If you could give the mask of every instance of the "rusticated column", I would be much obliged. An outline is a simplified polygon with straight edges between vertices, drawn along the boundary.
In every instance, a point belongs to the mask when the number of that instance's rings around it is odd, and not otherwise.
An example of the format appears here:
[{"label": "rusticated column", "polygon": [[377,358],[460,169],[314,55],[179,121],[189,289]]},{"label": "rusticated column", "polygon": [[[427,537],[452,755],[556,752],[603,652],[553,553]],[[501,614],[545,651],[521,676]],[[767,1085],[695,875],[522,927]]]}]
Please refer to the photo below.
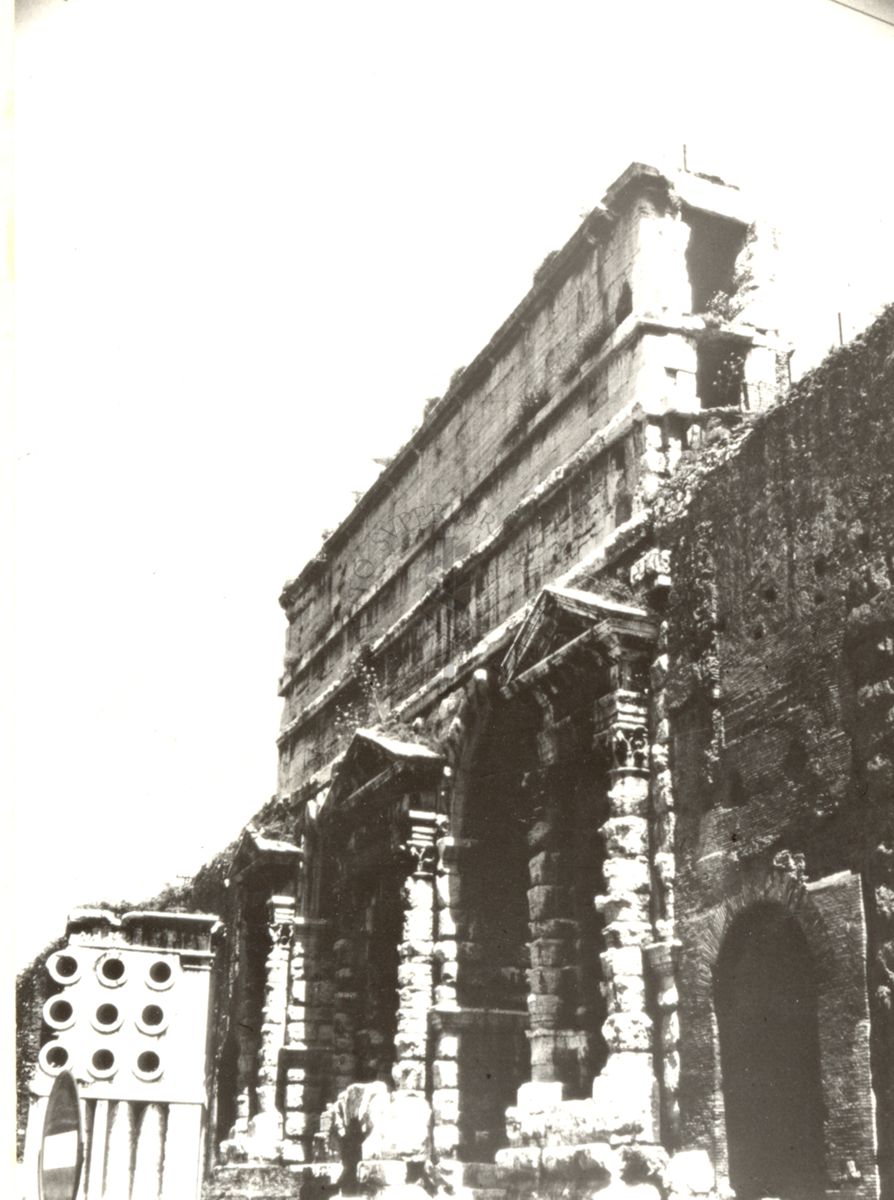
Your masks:
[{"label": "rusticated column", "polygon": [[570,885],[572,869],[566,847],[567,833],[549,772],[557,757],[555,732],[550,707],[544,702],[544,731],[538,738],[538,755],[541,766],[542,803],[527,836],[530,850],[528,902],[530,939],[530,967],[527,971],[531,1081],[519,1089],[518,1104],[524,1107],[560,1102],[586,1046],[586,1034],[569,1027],[580,983],[576,946],[579,933],[578,923],[572,918]]},{"label": "rusticated column", "polygon": [[609,757],[608,792],[609,817],[600,831],[607,847],[603,872],[607,891],[595,899],[604,916],[605,951],[601,955],[608,1013],[603,1029],[609,1057],[601,1074],[594,1080],[593,1095],[613,1127],[635,1126],[647,1141],[657,1137],[657,1089],[653,1069],[652,1023],[646,1011],[643,948],[652,938],[650,911],[648,723],[645,695],[620,688],[596,703],[596,743],[604,747]]},{"label": "rusticated column", "polygon": [[357,1060],[355,1051],[356,1013],[358,998],[356,984],[355,958],[356,950],[354,933],[359,919],[359,906],[355,886],[347,881],[337,901],[339,925],[333,945],[334,975],[333,1017],[333,1089],[336,1095],[356,1080]]},{"label": "rusticated column", "polygon": [[327,927],[326,921],[296,915],[294,920],[287,1017],[286,1045],[283,1051],[285,1134],[292,1144],[286,1156],[292,1161],[308,1161],[311,1156],[311,1139],[316,1131],[322,1106],[322,1062],[331,1042],[331,1011],[334,989],[331,980],[325,978],[321,956],[322,935]]},{"label": "rusticated column", "polygon": [[395,1062],[392,1073],[394,1084],[399,1091],[424,1095],[426,1084],[426,1066],[429,1011],[433,994],[433,959],[435,928],[435,902],[434,881],[436,862],[437,815],[427,811],[410,810],[408,815],[410,830],[405,847],[411,859],[411,869],[402,887],[403,917],[402,936],[399,952],[397,1033],[395,1047]]},{"label": "rusticated column", "polygon": [[433,1093],[437,1098],[433,1120],[433,1137],[435,1154],[444,1159],[456,1158],[459,1146],[459,1080],[458,1076],[459,1034],[449,1015],[458,1012],[458,957],[457,928],[462,915],[459,910],[460,880],[463,859],[474,855],[480,843],[476,840],[451,837],[437,839],[437,862],[435,882],[436,916],[434,952],[435,978],[435,1018],[432,1024],[433,1050]]},{"label": "rusticated column", "polygon": [[252,1123],[253,1140],[257,1142],[259,1152],[272,1152],[282,1136],[282,1116],[276,1105],[280,1053],[285,1043],[289,982],[289,959],[295,916],[295,900],[288,896],[272,896],[267,904],[269,947],[265,965],[265,990],[257,1075],[257,1090],[258,1112]]},{"label": "rusticated column", "polygon": [[653,875],[652,911],[656,940],[645,949],[659,1020],[657,1047],[660,1058],[662,1135],[667,1148],[677,1147],[679,1128],[679,1027],[676,964],[680,944],[675,937],[675,856],[674,852],[675,812],[672,777],[669,761],[669,726],[665,685],[668,673],[667,622],[663,621],[659,626],[656,656],[651,665],[651,840]]}]

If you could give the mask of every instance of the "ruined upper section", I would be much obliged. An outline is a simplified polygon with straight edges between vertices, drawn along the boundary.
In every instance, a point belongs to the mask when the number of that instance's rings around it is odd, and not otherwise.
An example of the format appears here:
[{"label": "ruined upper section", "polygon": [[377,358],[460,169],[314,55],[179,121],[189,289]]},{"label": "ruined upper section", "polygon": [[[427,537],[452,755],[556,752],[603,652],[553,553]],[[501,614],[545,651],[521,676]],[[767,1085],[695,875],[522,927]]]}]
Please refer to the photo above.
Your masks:
[{"label": "ruined upper section", "polygon": [[727,420],[774,403],[784,354],[775,326],[771,283],[775,238],[759,224],[741,192],[714,179],[634,164],[613,185],[564,246],[543,260],[529,293],[429,412],[421,426],[302,572],[281,593],[289,628],[283,683],[282,780],[289,786],[336,748],[338,723],[319,716],[329,706],[342,712],[344,726],[366,724],[423,683],[520,609],[536,591],[594,551],[617,528],[637,518],[711,409]]}]

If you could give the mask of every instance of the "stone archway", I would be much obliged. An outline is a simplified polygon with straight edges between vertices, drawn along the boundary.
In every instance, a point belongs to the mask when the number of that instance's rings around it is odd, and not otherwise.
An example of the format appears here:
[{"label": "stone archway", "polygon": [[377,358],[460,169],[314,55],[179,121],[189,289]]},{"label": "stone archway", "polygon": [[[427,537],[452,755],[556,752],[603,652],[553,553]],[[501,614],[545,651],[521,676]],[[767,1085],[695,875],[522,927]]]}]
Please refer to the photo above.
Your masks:
[{"label": "stone archway", "polygon": [[[879,1189],[873,1111],[860,1098],[871,1093],[872,1082],[869,1043],[870,1024],[866,980],[866,928],[860,875],[846,870],[805,883],[801,856],[779,853],[773,863],[742,864],[738,881],[717,903],[701,911],[677,913],[681,950],[679,975],[681,1026],[681,1147],[709,1149],[719,1181],[730,1178],[730,1161],[716,984],[723,954],[736,927],[758,908],[771,907],[784,913],[790,930],[796,926],[813,972],[822,1103],[822,1148],[819,1159],[823,1185],[809,1193],[811,1197],[846,1184],[854,1200],[877,1200]],[[782,1191],[782,1197],[805,1195],[803,1191]],[[758,1195],[747,1185],[741,1196]]]},{"label": "stone archway", "polygon": [[817,989],[814,965],[807,941],[796,919],[779,904],[757,904],[739,913],[728,930],[715,965],[714,994],[718,1028],[726,1124],[730,1182],[739,1200],[770,1196],[791,1200],[807,1200],[823,1191],[823,1101],[817,1019]]}]

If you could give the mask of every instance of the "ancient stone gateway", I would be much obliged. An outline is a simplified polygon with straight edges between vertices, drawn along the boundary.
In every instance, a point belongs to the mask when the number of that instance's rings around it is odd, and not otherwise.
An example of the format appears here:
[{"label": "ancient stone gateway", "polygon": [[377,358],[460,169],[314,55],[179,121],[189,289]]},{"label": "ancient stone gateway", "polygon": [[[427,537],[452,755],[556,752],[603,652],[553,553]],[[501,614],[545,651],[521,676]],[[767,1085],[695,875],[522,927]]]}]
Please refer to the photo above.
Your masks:
[{"label": "ancient stone gateway", "polygon": [[[716,179],[633,164],[537,275],[530,293],[427,413],[420,427],[280,598],[288,622],[277,794],[179,902],[221,916],[211,1027],[208,1196],[452,1195],[459,1200],[759,1200],[894,1200],[894,601],[894,475],[890,451],[894,310],[791,390],[775,304],[775,237],[739,190]],[[54,1053],[42,1006],[57,999],[38,978],[29,979],[35,1059]]]}]

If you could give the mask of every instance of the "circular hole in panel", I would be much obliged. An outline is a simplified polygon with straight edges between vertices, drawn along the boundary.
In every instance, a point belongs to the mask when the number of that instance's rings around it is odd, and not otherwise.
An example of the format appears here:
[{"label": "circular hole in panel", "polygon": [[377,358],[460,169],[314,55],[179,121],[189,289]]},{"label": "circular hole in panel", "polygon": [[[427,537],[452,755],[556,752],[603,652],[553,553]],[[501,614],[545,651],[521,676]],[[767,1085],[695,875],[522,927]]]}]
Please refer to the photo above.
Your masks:
[{"label": "circular hole in panel", "polygon": [[115,1070],[115,1056],[111,1050],[105,1049],[100,1049],[95,1052],[92,1057],[90,1067],[90,1071],[95,1077],[102,1078],[109,1077]]},{"label": "circular hole in panel", "polygon": [[161,1060],[158,1054],[153,1051],[144,1051],[138,1056],[134,1074],[143,1079],[149,1081],[159,1078],[162,1072]]},{"label": "circular hole in panel", "polygon": [[50,956],[47,962],[47,969],[54,981],[64,986],[76,982],[80,975],[80,965],[75,955],[59,952]]},{"label": "circular hole in panel", "polygon": [[63,997],[56,996],[48,998],[43,1008],[43,1016],[46,1023],[54,1029],[66,1029],[74,1023],[74,1009],[71,1003]]},{"label": "circular hole in panel", "polygon": [[126,969],[125,964],[121,957],[115,954],[107,954],[98,960],[96,969],[99,979],[104,985],[112,987],[120,986],[126,980]]},{"label": "circular hole in panel", "polygon": [[148,982],[151,987],[160,990],[170,987],[173,982],[173,971],[170,963],[164,960],[157,960],[151,964],[148,974]]},{"label": "circular hole in panel", "polygon": [[103,1003],[98,1006],[95,1012],[93,1020],[94,1027],[103,1032],[110,1032],[119,1027],[123,1021],[117,1005],[110,1003]]},{"label": "circular hole in panel", "polygon": [[69,1058],[69,1052],[63,1045],[57,1042],[49,1042],[42,1047],[38,1057],[39,1063],[43,1070],[49,1074],[56,1074],[68,1064]]},{"label": "circular hole in panel", "polygon": [[167,1028],[167,1019],[163,1008],[156,1004],[149,1004],[144,1007],[137,1022],[138,1026],[143,1032],[156,1035],[161,1033]]}]

